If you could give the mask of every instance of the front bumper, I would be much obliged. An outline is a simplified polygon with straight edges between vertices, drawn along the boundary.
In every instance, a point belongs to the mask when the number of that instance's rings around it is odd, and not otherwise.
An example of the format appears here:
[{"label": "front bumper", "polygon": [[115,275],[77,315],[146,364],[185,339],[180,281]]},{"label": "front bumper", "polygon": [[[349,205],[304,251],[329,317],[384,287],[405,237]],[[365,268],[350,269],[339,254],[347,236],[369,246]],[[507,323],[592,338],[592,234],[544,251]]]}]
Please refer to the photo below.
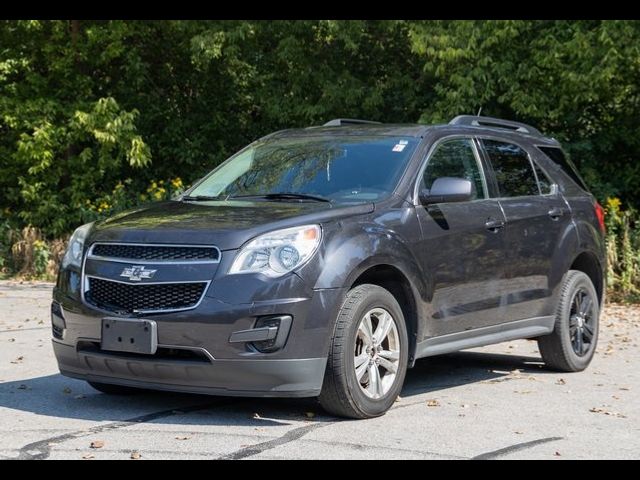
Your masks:
[{"label": "front bumper", "polygon": [[[68,289],[58,287],[54,291],[54,302],[60,305],[65,324],[63,333],[54,335],[53,346],[61,374],[84,380],[153,389],[235,396],[307,397],[318,395],[322,386],[329,344],[336,316],[344,294],[344,289],[307,289],[299,277],[291,275],[285,288],[275,289],[269,283],[245,281],[226,285],[227,279],[214,284],[218,297],[205,296],[197,308],[186,311],[142,316],[157,323],[158,347],[167,351],[184,350],[199,354],[192,357],[130,354],[100,350],[101,319],[114,316],[86,305]],[[283,348],[273,353],[263,353],[243,343],[229,342],[233,333],[254,328],[258,317],[287,314],[293,318],[287,340]]]},{"label": "front bumper", "polygon": [[311,397],[319,395],[327,358],[286,359],[276,360],[263,359],[255,360],[214,360],[209,364],[195,364],[190,361],[149,359],[103,352],[86,352],[54,340],[53,345],[60,371],[64,375],[83,380],[151,389],[226,396],[279,397]]}]

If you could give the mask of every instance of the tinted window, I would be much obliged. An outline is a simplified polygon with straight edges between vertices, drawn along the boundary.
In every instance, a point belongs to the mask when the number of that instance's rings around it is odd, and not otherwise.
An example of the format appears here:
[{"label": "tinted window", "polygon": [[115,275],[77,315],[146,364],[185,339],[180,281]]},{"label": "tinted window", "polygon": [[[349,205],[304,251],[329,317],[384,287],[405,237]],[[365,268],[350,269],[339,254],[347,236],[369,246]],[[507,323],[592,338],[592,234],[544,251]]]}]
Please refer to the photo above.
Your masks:
[{"label": "tinted window", "polygon": [[423,188],[430,189],[436,178],[445,177],[451,177],[464,178],[470,180],[472,184],[472,199],[485,198],[485,194],[483,186],[482,175],[472,145],[472,140],[468,139],[457,139],[444,142],[439,145],[429,159],[428,163],[423,175]]},{"label": "tinted window", "polygon": [[498,141],[486,139],[482,141],[485,150],[488,155],[494,170],[500,192],[500,197],[512,197],[536,195],[540,193],[528,154],[520,147],[514,144]]},{"label": "tinted window", "polygon": [[552,189],[551,187],[552,183],[551,181],[544,171],[533,161],[535,170],[537,176],[541,194],[546,195],[551,193]]},{"label": "tinted window", "polygon": [[195,196],[202,195],[224,199],[246,195],[261,195],[279,193],[298,193],[324,196],[338,202],[361,202],[377,200],[390,194],[395,186],[418,142],[415,138],[389,137],[339,136],[333,135],[274,139],[256,143],[235,155],[214,171],[188,194]]},{"label": "tinted window", "polygon": [[537,147],[552,160],[561,167],[563,171],[583,189],[588,190],[585,183],[580,176],[575,166],[571,160],[565,156],[564,152],[560,148],[548,147]]}]

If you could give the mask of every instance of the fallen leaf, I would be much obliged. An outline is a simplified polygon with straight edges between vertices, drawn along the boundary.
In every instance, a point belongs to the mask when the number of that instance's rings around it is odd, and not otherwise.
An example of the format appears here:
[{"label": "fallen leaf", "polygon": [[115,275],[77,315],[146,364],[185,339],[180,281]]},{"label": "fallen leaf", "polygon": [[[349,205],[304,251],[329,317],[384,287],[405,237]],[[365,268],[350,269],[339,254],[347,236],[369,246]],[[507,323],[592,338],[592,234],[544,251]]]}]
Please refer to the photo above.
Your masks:
[{"label": "fallen leaf", "polygon": [[559,456],[557,457],[561,456],[560,452],[556,451],[554,454],[554,456]]},{"label": "fallen leaf", "polygon": [[598,407],[594,407],[590,409],[589,408],[589,412],[596,413],[605,414],[603,415],[612,416],[618,418],[628,418],[624,414],[617,412],[609,411],[603,408]]},{"label": "fallen leaf", "polygon": [[525,432],[519,431],[514,431],[514,433],[520,435],[524,433]]},{"label": "fallen leaf", "polygon": [[82,459],[91,459],[95,458],[95,455],[90,453],[89,453],[82,455]]},{"label": "fallen leaf", "polygon": [[98,440],[94,440],[96,441],[92,441],[90,445],[90,448],[97,449],[104,447],[105,444],[104,441]]},{"label": "fallen leaf", "polygon": [[142,456],[139,452],[135,451],[131,452],[130,458],[134,460],[140,459]]},{"label": "fallen leaf", "polygon": [[562,378],[561,378],[556,381],[556,385],[565,385],[566,383],[566,381]]},{"label": "fallen leaf", "polygon": [[628,387],[620,387],[619,390],[624,391],[628,391],[631,389]]},{"label": "fallen leaf", "polygon": [[8,342],[15,342],[15,338],[10,338],[9,337]]},{"label": "fallen leaf", "polygon": [[183,440],[188,440],[192,437],[186,436],[176,436],[175,439],[178,440],[185,441]]},{"label": "fallen leaf", "polygon": [[428,407],[436,407],[440,406],[440,403],[435,399],[430,399],[429,401],[428,399],[426,403]]}]

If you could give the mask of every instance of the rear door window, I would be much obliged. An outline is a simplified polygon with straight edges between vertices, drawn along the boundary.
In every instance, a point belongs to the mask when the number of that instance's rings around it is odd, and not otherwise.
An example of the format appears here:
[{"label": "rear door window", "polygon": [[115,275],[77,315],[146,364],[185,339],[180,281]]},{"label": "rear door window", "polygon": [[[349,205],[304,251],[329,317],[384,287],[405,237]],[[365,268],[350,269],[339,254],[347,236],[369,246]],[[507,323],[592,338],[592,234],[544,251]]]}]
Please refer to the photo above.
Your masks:
[{"label": "rear door window", "polygon": [[492,165],[499,190],[500,197],[514,197],[539,195],[540,191],[532,165],[532,164],[526,151],[517,145],[510,143],[501,141],[485,139],[481,139],[482,145]]}]

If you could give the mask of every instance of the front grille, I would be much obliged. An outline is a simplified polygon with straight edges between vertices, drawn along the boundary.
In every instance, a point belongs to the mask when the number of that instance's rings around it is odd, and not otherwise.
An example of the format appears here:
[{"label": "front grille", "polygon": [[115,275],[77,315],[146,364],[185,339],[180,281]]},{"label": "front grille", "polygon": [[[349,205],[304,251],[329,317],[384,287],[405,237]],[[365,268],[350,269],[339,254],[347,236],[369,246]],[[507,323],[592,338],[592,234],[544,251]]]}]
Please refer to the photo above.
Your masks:
[{"label": "front grille", "polygon": [[85,299],[92,304],[103,309],[120,313],[128,313],[148,311],[177,310],[192,308],[199,302],[206,288],[207,282],[189,283],[134,285],[89,277],[89,288],[85,293]]},{"label": "front grille", "polygon": [[219,251],[216,247],[190,246],[173,246],[151,245],[113,244],[97,244],[93,247],[92,254],[93,256],[114,258],[132,260],[163,261],[219,261]]}]

